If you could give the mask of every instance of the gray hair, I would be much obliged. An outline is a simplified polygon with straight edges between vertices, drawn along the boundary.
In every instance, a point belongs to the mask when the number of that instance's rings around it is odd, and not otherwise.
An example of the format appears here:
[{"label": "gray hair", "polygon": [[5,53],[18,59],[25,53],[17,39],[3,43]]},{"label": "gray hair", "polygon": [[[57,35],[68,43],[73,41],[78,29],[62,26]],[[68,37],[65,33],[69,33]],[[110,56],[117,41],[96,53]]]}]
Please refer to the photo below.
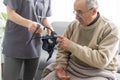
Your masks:
[{"label": "gray hair", "polygon": [[87,5],[88,9],[90,9],[94,7],[94,8],[98,8],[98,1],[96,0],[85,0]]}]

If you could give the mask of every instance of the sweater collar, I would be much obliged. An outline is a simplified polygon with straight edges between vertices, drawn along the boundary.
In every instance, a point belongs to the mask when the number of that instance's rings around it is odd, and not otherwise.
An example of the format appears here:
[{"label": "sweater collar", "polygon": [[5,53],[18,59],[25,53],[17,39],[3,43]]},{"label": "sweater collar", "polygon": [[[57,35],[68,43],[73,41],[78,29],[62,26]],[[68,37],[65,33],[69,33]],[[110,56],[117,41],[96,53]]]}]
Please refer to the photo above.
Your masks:
[{"label": "sweater collar", "polygon": [[86,25],[89,26],[93,24],[97,21],[100,16],[99,12],[98,11],[97,16],[90,24]]},{"label": "sweater collar", "polygon": [[92,29],[96,27],[99,23],[101,19],[101,16],[98,12],[99,15],[87,26],[84,26],[80,27],[86,30]]}]

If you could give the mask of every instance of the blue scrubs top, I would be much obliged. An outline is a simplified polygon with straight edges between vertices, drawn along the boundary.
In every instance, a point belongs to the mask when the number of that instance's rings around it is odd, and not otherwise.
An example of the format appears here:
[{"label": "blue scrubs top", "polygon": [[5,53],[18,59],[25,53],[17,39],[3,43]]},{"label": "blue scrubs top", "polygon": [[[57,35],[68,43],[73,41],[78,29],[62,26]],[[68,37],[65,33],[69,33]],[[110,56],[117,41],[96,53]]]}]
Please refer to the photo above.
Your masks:
[{"label": "blue scrubs top", "polygon": [[[41,43],[40,39],[33,39],[29,45],[26,45],[27,42],[31,37],[33,33],[29,32],[28,29],[13,22],[9,20],[7,20],[5,31],[5,34],[3,42],[3,54],[5,54],[7,56],[12,57],[25,59],[38,58],[40,55]],[[36,21],[37,23],[36,15],[33,13],[36,12],[37,16],[38,18],[38,16],[49,17],[51,14],[51,0],[4,0],[4,3],[5,5],[10,7],[16,11],[17,13],[25,18],[29,19],[33,21]],[[37,34],[34,36],[38,37],[41,35]],[[39,17],[39,21],[41,20]]]}]

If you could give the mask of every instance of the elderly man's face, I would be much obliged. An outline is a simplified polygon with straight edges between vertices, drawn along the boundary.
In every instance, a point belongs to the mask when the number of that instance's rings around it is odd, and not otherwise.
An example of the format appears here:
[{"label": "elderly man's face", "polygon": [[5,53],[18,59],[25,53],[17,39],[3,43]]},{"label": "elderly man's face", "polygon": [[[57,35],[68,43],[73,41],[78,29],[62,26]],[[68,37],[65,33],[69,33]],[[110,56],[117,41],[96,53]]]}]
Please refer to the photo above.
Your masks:
[{"label": "elderly man's face", "polygon": [[76,18],[81,24],[82,25],[88,25],[92,20],[92,13],[91,12],[93,8],[89,9],[88,9],[86,4],[85,1],[86,0],[76,0],[76,2],[74,4],[74,8],[76,16]]}]

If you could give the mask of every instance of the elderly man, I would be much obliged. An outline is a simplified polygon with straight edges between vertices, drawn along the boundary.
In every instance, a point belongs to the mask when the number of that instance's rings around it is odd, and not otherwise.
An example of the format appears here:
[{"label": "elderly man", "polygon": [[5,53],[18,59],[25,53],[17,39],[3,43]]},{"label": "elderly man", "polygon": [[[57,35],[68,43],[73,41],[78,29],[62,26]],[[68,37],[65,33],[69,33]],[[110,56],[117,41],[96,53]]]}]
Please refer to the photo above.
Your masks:
[{"label": "elderly man", "polygon": [[[54,65],[50,65],[46,68],[44,74],[43,72],[43,76],[42,80],[115,80],[115,75],[117,67],[118,46],[119,44],[119,33],[118,29],[114,24],[104,17],[100,15],[100,13],[96,10],[98,9],[98,5],[97,0],[75,0],[74,7],[74,12],[76,16],[76,20],[71,23],[70,24],[66,30],[64,34],[64,36],[59,35],[55,35],[55,37],[59,38],[58,41],[58,51],[56,59],[56,64]],[[50,71],[51,69],[51,72],[50,73],[45,75],[46,72]]]}]

